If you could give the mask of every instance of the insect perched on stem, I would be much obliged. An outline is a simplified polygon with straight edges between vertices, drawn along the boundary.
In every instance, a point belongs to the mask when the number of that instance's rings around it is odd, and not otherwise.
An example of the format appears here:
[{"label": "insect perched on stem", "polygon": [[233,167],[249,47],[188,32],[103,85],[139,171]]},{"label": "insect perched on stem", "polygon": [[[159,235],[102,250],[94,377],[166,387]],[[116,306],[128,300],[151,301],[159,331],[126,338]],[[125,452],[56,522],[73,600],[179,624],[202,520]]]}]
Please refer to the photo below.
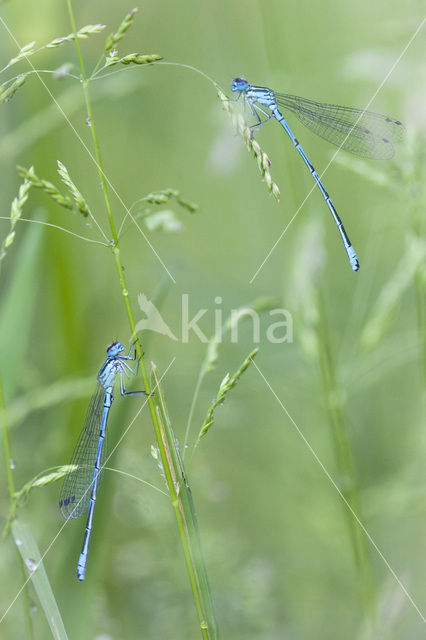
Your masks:
[{"label": "insect perched on stem", "polygon": [[[353,271],[359,271],[359,261],[341,220],[319,176],[289,126],[279,107],[289,110],[307,127],[316,134],[338,147],[358,155],[370,158],[388,159],[394,155],[394,144],[402,139],[404,129],[401,122],[373,112],[352,108],[316,102],[296,96],[278,93],[266,87],[250,85],[244,78],[235,78],[232,83],[232,91],[238,93],[236,101],[241,97],[257,121],[253,128],[261,126],[273,116],[283,127],[311,173],[331,213],[339,231]],[[266,116],[266,120],[261,120],[260,113]]]},{"label": "insect perched on stem", "polygon": [[[77,518],[87,511],[88,514],[83,543],[77,567],[77,576],[80,581],[84,580],[95,506],[100,477],[106,460],[106,449],[105,442],[107,422],[113,399],[113,391],[118,375],[120,382],[120,390],[121,396],[148,395],[146,391],[126,391],[124,384],[124,377],[136,376],[139,362],[131,353],[134,345],[133,343],[127,355],[121,355],[124,351],[123,345],[118,341],[111,344],[107,349],[107,357],[97,376],[98,384],[90,402],[83,428],[70,463],[71,469],[66,476],[60,494],[59,507],[63,516],[67,518]],[[137,362],[134,369],[129,365],[129,361]]]}]

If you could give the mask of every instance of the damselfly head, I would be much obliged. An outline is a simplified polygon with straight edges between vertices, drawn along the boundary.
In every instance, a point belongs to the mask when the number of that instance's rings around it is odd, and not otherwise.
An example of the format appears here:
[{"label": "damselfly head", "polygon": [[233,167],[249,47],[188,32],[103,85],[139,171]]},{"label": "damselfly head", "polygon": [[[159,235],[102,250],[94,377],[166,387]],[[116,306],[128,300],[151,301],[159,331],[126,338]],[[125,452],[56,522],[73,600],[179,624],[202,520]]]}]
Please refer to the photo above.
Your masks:
[{"label": "damselfly head", "polygon": [[247,90],[248,86],[249,86],[247,81],[243,78],[235,78],[232,83],[232,87],[231,87],[233,92],[239,92]]},{"label": "damselfly head", "polygon": [[121,342],[117,341],[113,343],[107,348],[107,355],[110,357],[114,357],[118,355],[124,351],[124,348]]}]

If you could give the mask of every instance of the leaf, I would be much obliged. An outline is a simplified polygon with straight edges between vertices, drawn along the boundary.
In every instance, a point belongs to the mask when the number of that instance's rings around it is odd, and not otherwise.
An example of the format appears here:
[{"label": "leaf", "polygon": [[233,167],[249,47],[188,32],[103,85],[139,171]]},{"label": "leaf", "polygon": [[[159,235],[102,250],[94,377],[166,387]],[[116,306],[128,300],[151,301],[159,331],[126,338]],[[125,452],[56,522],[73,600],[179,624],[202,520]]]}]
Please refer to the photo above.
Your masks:
[{"label": "leaf", "polygon": [[11,525],[14,540],[36,592],[47,621],[52,632],[53,637],[58,640],[67,640],[67,634],[46,572],[44,567],[39,549],[29,527],[16,518]]},{"label": "leaf", "polygon": [[155,392],[154,399],[158,422],[161,431],[159,435],[165,454],[162,458],[163,465],[167,462],[167,469],[163,469],[166,476],[170,477],[172,481],[175,495],[174,507],[179,519],[180,524],[179,529],[185,540],[185,555],[188,568],[194,580],[191,579],[194,595],[197,599],[203,617],[202,628],[203,632],[202,637],[208,640],[216,640],[218,636],[211,594],[206,567],[202,552],[197,517],[188,480],[188,478],[178,446],[178,442],[172,427],[166,405],[164,396],[157,373],[156,366],[152,362],[152,374]]},{"label": "leaf", "polygon": [[0,344],[0,362],[7,363],[7,377],[3,380],[5,398],[12,397],[15,392],[15,386],[18,378],[21,382],[24,364],[22,359],[27,352],[31,334],[31,327],[34,321],[33,313],[37,300],[38,288],[43,279],[40,273],[41,265],[41,254],[44,236],[42,225],[29,225],[26,229],[18,248],[13,270],[9,275],[8,287],[3,292],[0,307],[0,335],[4,337]]}]

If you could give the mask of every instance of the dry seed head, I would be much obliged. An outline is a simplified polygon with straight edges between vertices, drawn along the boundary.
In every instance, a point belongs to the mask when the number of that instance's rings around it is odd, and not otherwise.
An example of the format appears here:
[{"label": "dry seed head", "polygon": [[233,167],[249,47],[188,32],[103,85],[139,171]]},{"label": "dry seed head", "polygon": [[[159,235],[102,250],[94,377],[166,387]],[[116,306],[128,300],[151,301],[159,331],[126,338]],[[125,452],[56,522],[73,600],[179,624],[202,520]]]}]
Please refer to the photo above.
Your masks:
[{"label": "dry seed head", "polygon": [[115,34],[110,34],[106,40],[105,49],[105,53],[108,53],[124,36],[127,30],[132,24],[138,9],[134,8],[126,15]]},{"label": "dry seed head", "polygon": [[[93,25],[87,25],[81,28],[77,33],[77,39],[83,39],[88,38],[89,35],[98,33],[102,31],[105,27],[105,25],[99,24]],[[66,42],[72,41],[75,39],[74,32],[66,36],[55,39],[46,45],[46,48],[54,48],[60,46]]]},{"label": "dry seed head", "polygon": [[0,87],[0,103],[4,103],[9,101],[14,95],[19,87],[22,86],[26,79],[26,75],[22,74],[15,79],[10,85],[5,84]]},{"label": "dry seed head", "polygon": [[263,152],[262,155],[262,165],[264,168],[266,172],[271,165],[271,163],[269,158],[266,153]]},{"label": "dry seed head", "polygon": [[280,200],[280,191],[278,186],[276,183],[272,183],[272,187],[271,191],[274,196],[279,203]]},{"label": "dry seed head", "polygon": [[36,43],[36,41],[33,41],[23,46],[20,50],[17,56],[11,59],[8,64],[7,68],[11,66],[19,61],[25,57],[27,57],[31,55],[35,52],[34,46]]},{"label": "dry seed head", "polygon": [[256,159],[262,178],[264,178],[269,191],[273,194],[278,202],[280,198],[280,192],[278,186],[273,182],[269,170],[271,162],[267,154],[263,152],[259,144],[254,138],[253,130],[247,126],[245,119],[240,113],[235,114],[232,107],[232,104],[221,90],[217,88],[218,96],[228,114],[230,115],[233,127],[244,141],[249,151],[252,151]]},{"label": "dry seed head", "polygon": [[7,248],[12,244],[15,237],[15,231],[13,231],[9,233],[4,242],[4,248]]},{"label": "dry seed head", "polygon": [[264,178],[269,190],[272,191],[272,180],[271,176],[269,172],[265,172],[264,177]]},{"label": "dry seed head", "polygon": [[258,158],[262,155],[262,151],[260,146],[258,142],[255,140],[251,140],[251,146],[254,152],[256,157]]}]

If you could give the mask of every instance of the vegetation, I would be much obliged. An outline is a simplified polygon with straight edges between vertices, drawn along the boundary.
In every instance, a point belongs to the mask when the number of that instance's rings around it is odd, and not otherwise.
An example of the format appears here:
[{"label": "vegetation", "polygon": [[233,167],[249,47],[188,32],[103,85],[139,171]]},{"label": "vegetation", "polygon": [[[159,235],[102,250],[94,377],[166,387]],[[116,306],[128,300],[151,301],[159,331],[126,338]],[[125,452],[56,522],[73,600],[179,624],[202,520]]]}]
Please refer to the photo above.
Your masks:
[{"label": "vegetation", "polygon": [[[74,0],[21,6],[12,0],[0,8],[3,39],[0,90],[3,215],[0,219],[0,419],[4,444],[1,508],[2,532],[1,638],[195,638],[412,639],[421,637],[426,620],[423,541],[426,515],[424,418],[426,406],[426,180],[425,123],[421,121],[422,17],[419,6],[410,4],[396,31],[384,16],[400,15],[400,5],[311,5],[226,5],[154,3],[133,7],[93,5]],[[229,100],[231,79],[243,71],[249,81],[330,103],[364,106],[381,87],[370,109],[400,118],[406,126],[406,137],[391,162],[365,161],[340,152],[322,176],[361,260],[360,272],[353,274],[326,206],[300,158],[275,121],[252,133],[250,116]],[[96,507],[86,581],[78,584],[75,573],[85,520],[63,521],[56,505],[60,486],[108,345],[116,339],[135,345],[141,370],[135,386],[153,393],[147,398],[122,399],[117,388],[108,426],[110,455]],[[336,151],[288,118],[320,175]]]}]

